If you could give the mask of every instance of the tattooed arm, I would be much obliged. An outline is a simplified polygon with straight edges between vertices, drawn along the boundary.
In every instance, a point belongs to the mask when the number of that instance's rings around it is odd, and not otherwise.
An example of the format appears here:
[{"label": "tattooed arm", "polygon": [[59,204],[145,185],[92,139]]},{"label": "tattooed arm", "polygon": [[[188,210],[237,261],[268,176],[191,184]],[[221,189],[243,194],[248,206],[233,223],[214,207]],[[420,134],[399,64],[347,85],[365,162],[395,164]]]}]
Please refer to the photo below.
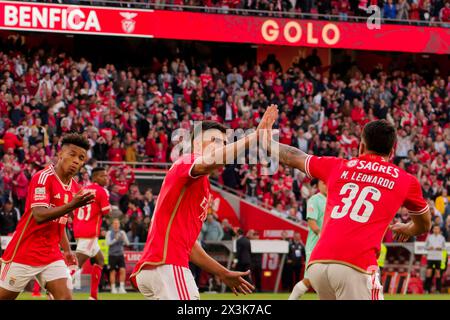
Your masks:
[{"label": "tattooed arm", "polygon": [[305,173],[305,165],[308,154],[307,154],[299,149],[285,144],[278,144],[278,149],[279,161],[283,164],[290,166],[288,167],[296,168]]}]

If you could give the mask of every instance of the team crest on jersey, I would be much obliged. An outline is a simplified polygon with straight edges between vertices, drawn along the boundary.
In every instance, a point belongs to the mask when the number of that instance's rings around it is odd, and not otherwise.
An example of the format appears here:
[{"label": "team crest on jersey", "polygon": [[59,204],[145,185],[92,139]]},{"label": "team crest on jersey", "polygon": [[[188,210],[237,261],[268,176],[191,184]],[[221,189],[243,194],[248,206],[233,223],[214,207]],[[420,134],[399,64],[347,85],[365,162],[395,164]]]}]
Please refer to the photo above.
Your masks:
[{"label": "team crest on jersey", "polygon": [[40,188],[35,188],[34,197],[35,200],[44,200],[46,197],[46,192],[45,187],[38,187]]},{"label": "team crest on jersey", "polygon": [[358,162],[358,160],[350,160],[349,162],[348,160],[347,166],[351,168],[356,166]]}]

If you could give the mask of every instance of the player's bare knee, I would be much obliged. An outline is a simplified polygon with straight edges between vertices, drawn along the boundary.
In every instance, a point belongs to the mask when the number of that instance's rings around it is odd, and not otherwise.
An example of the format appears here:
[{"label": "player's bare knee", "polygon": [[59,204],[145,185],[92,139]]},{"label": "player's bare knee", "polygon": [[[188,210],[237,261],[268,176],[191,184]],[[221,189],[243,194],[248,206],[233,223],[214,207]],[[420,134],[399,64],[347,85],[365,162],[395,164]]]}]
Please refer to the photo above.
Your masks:
[{"label": "player's bare knee", "polygon": [[12,300],[16,299],[19,294],[19,293],[11,291],[1,288],[0,289],[0,300]]},{"label": "player's bare knee", "polygon": [[66,296],[65,294],[62,300],[73,300],[73,297],[71,293],[67,293]]},{"label": "player's bare knee", "polygon": [[73,300],[73,298],[71,292],[64,292],[57,296],[55,296],[55,300]]},{"label": "player's bare knee", "polygon": [[67,288],[57,288],[57,289],[52,291],[55,291],[53,293],[50,289],[49,291],[53,297],[54,300],[71,300],[73,299],[71,290],[70,290]]}]

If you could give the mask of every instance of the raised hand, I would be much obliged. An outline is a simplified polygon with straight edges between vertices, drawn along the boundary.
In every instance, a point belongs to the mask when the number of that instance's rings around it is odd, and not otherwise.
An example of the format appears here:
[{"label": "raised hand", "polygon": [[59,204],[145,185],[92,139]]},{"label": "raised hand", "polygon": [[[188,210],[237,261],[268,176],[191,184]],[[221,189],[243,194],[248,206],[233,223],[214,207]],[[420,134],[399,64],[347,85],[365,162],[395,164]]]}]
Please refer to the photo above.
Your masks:
[{"label": "raised hand", "polygon": [[71,207],[72,205],[73,209],[79,208],[91,203],[94,201],[95,196],[94,194],[90,192],[86,192],[82,189],[76,193],[71,202]]},{"label": "raised hand", "polygon": [[269,145],[272,138],[272,129],[273,125],[277,119],[278,117],[278,109],[277,105],[273,104],[268,107],[261,120],[257,128],[257,132],[259,137],[262,137],[263,147],[268,148]]},{"label": "raised hand", "polygon": [[277,120],[278,116],[278,109],[277,105],[273,104],[266,109],[266,110],[257,128],[257,130],[268,130],[272,129],[274,122]]}]

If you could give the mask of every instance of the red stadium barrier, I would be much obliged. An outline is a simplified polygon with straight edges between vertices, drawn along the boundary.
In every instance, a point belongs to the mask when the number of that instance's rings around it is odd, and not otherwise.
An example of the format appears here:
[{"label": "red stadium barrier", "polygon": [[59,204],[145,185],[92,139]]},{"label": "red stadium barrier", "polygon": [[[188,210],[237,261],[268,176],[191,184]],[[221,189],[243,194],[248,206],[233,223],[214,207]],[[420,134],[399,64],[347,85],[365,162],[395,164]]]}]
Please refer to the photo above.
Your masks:
[{"label": "red stadium barrier", "polygon": [[[240,208],[241,224],[243,229],[246,230],[252,229],[258,231],[264,235],[263,231],[272,230],[291,230],[299,232],[305,244],[308,232],[307,228],[284,218],[282,218],[271,213],[247,202],[241,200],[240,204]],[[272,238],[269,236],[264,236],[264,238]],[[275,238],[279,238],[278,234]]]},{"label": "red stadium barrier", "polygon": [[116,8],[46,4],[0,1],[0,29],[11,30],[38,31],[63,33],[109,35],[133,37],[148,37],[187,40],[196,40],[241,43],[245,43],[334,48],[347,48],[357,50],[372,50],[450,54],[450,29],[446,28],[383,24],[380,29],[370,30],[365,23],[355,23],[258,17],[252,17],[172,11],[141,10],[126,8]]},{"label": "red stadium barrier", "polygon": [[213,208],[213,211],[217,213],[220,221],[227,218],[230,224],[235,227],[240,227],[240,223],[237,214],[230,204],[219,192],[212,190],[211,191],[212,202],[209,206]]}]

